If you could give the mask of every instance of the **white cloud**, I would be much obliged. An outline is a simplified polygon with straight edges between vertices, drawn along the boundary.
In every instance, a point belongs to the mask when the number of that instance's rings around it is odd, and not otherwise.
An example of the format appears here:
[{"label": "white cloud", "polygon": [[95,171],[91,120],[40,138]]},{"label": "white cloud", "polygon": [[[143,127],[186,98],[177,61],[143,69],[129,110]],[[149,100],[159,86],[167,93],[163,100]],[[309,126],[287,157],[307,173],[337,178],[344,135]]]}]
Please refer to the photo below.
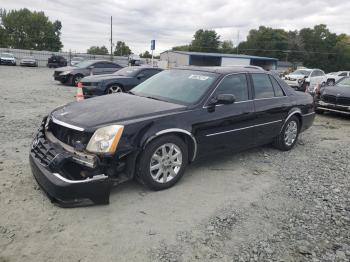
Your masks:
[{"label": "white cloud", "polygon": [[244,40],[249,30],[263,25],[290,30],[300,29],[304,27],[312,27],[316,24],[326,23],[333,32],[350,34],[350,17],[347,12],[350,8],[350,2],[346,0],[313,0],[309,1],[293,0],[278,1],[258,0],[215,0],[171,0],[127,0],[106,0],[102,1],[80,0],[69,1],[63,0],[15,0],[17,1],[3,0],[1,7],[8,9],[17,9],[25,7],[32,10],[43,11],[53,20],[59,19],[62,23],[62,39],[64,46],[64,50],[86,51],[87,48],[93,45],[105,45],[109,48],[110,16],[113,15],[113,38],[115,42],[119,40],[125,41],[135,53],[139,53],[150,48],[150,40],[154,38],[157,40],[156,48],[157,53],[169,49],[173,46],[186,44],[190,42],[195,31],[200,28],[209,29],[215,29],[221,36],[221,40],[230,40],[237,41],[237,32],[240,31],[240,41]]}]

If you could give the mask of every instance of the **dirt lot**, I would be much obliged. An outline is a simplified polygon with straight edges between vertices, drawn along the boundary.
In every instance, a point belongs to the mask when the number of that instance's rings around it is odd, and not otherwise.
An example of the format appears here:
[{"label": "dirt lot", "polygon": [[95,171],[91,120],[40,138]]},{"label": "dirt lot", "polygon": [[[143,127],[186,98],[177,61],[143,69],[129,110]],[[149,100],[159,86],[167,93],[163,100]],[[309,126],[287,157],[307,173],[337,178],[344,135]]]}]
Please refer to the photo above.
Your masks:
[{"label": "dirt lot", "polygon": [[269,146],[262,147],[237,154],[228,153],[199,161],[190,166],[185,176],[174,188],[160,192],[150,192],[135,182],[129,182],[114,189],[111,195],[111,205],[64,209],[54,206],[38,187],[31,174],[28,162],[28,153],[32,135],[44,115],[57,106],[74,100],[75,88],[57,84],[52,79],[53,70],[42,68],[25,68],[0,66],[0,145],[0,261],[272,261],[350,261],[350,181],[349,176],[350,142],[350,118],[334,115],[317,116],[314,126],[302,135],[295,149],[289,152],[281,152]]}]

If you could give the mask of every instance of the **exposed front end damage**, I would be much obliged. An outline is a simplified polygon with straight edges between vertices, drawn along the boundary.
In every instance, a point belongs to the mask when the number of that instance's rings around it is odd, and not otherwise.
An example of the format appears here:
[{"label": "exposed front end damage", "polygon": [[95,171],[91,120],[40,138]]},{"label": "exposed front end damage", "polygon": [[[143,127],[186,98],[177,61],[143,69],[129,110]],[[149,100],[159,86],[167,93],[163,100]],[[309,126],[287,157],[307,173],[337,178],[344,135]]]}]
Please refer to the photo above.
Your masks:
[{"label": "exposed front end damage", "polygon": [[[47,118],[44,118],[37,133],[35,135],[30,152],[30,163],[33,175],[40,186],[54,203],[64,207],[91,204],[108,204],[110,192],[113,186],[131,178],[133,173],[133,167],[134,154],[127,154],[120,158],[113,156],[104,157],[89,153],[82,150],[78,150],[69,144],[74,140],[74,134],[66,134],[59,139],[55,136],[60,136],[59,131],[50,129]],[[61,141],[63,137],[68,140],[65,143]]]}]

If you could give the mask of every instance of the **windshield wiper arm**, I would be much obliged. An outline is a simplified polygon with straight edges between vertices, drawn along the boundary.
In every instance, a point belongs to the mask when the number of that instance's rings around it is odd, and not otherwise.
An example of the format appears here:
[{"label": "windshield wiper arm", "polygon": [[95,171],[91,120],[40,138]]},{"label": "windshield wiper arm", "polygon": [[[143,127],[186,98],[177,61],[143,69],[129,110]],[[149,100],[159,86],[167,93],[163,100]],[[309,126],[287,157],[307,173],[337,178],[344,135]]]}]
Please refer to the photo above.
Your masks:
[{"label": "windshield wiper arm", "polygon": [[163,100],[150,96],[144,96],[147,98],[160,101],[164,101]]}]

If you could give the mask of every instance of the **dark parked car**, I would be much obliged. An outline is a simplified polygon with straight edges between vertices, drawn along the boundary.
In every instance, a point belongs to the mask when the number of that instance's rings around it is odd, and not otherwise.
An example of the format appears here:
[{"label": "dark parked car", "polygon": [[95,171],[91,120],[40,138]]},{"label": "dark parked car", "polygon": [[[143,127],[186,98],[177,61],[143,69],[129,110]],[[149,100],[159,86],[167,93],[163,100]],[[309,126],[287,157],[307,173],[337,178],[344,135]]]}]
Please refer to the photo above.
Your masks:
[{"label": "dark parked car", "polygon": [[324,113],[325,111],[332,112],[340,113],[350,115],[350,77],[345,77],[340,80],[333,86],[326,86],[321,88],[319,93],[316,97],[316,113]]},{"label": "dark parked car", "polygon": [[55,70],[54,73],[54,79],[62,83],[71,85],[76,86],[81,79],[86,76],[91,75],[110,74],[115,72],[122,68],[120,65],[110,61],[100,60],[85,60],[73,66],[62,67]]},{"label": "dark parked car", "polygon": [[299,133],[310,127],[315,117],[313,99],[309,94],[294,91],[283,81],[268,72],[248,67],[189,67],[163,71],[142,83],[128,93],[121,93],[88,99],[82,102],[74,102],[57,108],[44,118],[31,146],[30,159],[33,174],[37,181],[53,200],[65,205],[83,204],[78,201],[87,200],[97,204],[105,204],[109,202],[109,196],[112,186],[134,177],[149,188],[159,190],[171,187],[182,177],[188,164],[203,154],[226,148],[233,150],[239,150],[272,142],[280,150],[290,150],[296,143]]},{"label": "dark parked car", "polygon": [[38,61],[32,56],[25,56],[27,57],[23,57],[20,61],[20,66],[27,66],[34,67],[38,67]]},{"label": "dark parked car", "polygon": [[96,75],[84,77],[80,82],[82,83],[84,97],[86,98],[108,94],[116,93],[121,92],[126,92],[147,79],[163,70],[158,68],[136,67],[126,67],[112,74],[102,75]]},{"label": "dark parked car", "polygon": [[48,59],[47,67],[48,66],[50,68],[55,68],[67,66],[67,61],[63,56],[53,55]]}]

